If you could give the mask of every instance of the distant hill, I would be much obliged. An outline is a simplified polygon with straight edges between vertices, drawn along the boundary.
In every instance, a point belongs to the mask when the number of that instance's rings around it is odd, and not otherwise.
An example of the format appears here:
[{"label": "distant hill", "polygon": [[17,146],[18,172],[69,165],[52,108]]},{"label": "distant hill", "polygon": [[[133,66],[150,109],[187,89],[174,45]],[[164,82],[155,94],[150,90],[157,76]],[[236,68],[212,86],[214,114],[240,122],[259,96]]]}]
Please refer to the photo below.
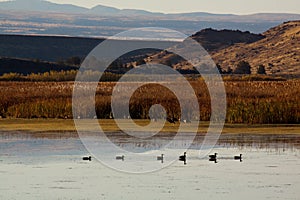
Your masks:
[{"label": "distant hill", "polygon": [[[8,35],[0,35],[0,74],[14,72],[25,74],[33,72],[42,72],[52,70],[58,71],[64,69],[68,70],[74,68],[63,68],[66,66],[57,63],[64,63],[74,57],[78,58],[82,61],[97,45],[101,43],[105,39],[97,38],[65,37],[59,36],[40,36]],[[137,61],[149,56],[150,55],[159,52],[159,50],[149,49],[142,49],[133,52],[129,52],[116,60],[108,71],[116,73],[123,73],[128,70],[129,66],[122,68],[120,63],[125,63],[124,66],[132,61]],[[153,44],[155,42],[150,40],[149,43]],[[140,41],[131,41],[131,43],[138,42]],[[169,40],[167,43],[172,44]],[[159,40],[158,43],[162,43]]]},{"label": "distant hill", "polygon": [[259,65],[263,65],[265,67],[267,74],[300,74],[300,21],[290,21],[292,22],[287,22],[273,28],[263,33],[264,38],[256,42],[248,44],[237,44],[224,49],[214,54],[213,57],[216,63],[220,64],[224,70],[229,67],[234,69],[240,61],[245,61],[249,62],[252,68],[252,72],[255,74]]},{"label": "distant hill", "polygon": [[[253,34],[249,32],[245,32],[228,30],[221,30],[205,29],[191,36],[191,37],[197,41],[209,52],[216,64],[220,65],[221,68],[224,73],[230,73],[235,70],[238,64],[243,61],[249,63],[251,67],[251,73],[256,74],[260,65],[264,68],[267,74],[279,74],[283,75],[300,74],[300,21],[290,21],[282,24],[278,26],[274,27],[262,34]],[[193,73],[193,68],[190,64],[183,60],[179,56],[163,51],[162,51],[143,59],[146,62],[159,62],[171,66],[175,69],[183,73]],[[135,65],[134,61],[131,65]]]},{"label": "distant hill", "polygon": [[248,31],[243,32],[238,30],[216,30],[209,28],[210,29],[205,29],[198,32],[197,33],[192,35],[191,38],[192,38],[198,42],[209,52],[214,52],[232,45],[238,43],[252,43],[264,38],[264,36],[260,34],[255,34],[251,33]]},{"label": "distant hill", "polygon": [[171,14],[167,13],[157,13],[144,10],[130,9],[120,9],[108,6],[98,5],[90,9],[69,4],[58,4],[43,0],[11,0],[13,1],[0,2],[0,34],[45,35],[58,35],[88,37],[96,37],[111,36],[128,29],[143,27],[162,27],[176,30],[182,32],[188,36],[202,29],[209,28],[248,31],[255,33],[260,33],[264,32],[270,28],[285,21],[296,20],[300,19],[300,14],[286,13],[260,13],[248,15],[220,14],[202,12],[182,13]]},{"label": "distant hill", "polygon": [[13,1],[0,2],[0,7],[1,9],[10,10],[33,11],[45,12],[68,13],[86,14],[105,15],[142,15],[163,14],[161,13],[154,13],[143,10],[129,9],[119,9],[112,7],[100,5],[98,5],[90,9],[70,4],[60,4],[54,3],[44,0],[11,0]]},{"label": "distant hill", "polygon": [[93,14],[103,16],[103,15],[114,16],[125,16],[127,17],[141,15],[147,16],[164,17],[164,19],[175,19],[173,18],[181,19],[198,20],[211,21],[209,20],[218,21],[233,21],[255,22],[256,20],[265,21],[279,21],[288,19],[293,20],[299,18],[299,14],[273,13],[262,13],[247,15],[220,14],[218,14],[203,12],[179,13],[173,14],[145,11],[147,10],[129,9],[120,9],[108,6],[98,5],[90,9],[83,7],[77,6],[70,4],[59,4],[50,2],[46,0],[9,0],[11,1],[0,2],[0,9],[3,10],[33,11],[44,12],[66,13],[87,14]]},{"label": "distant hill", "polygon": [[13,10],[32,11],[51,12],[61,12],[76,13],[87,12],[89,9],[69,4],[57,4],[50,2],[42,0],[12,0],[14,1],[10,1],[0,2],[0,8],[4,10]]},{"label": "distant hill", "polygon": [[41,73],[53,71],[70,70],[74,70],[78,69],[78,67],[65,65],[55,63],[36,61],[34,61],[22,59],[2,58],[0,58],[0,75],[2,75],[6,73],[17,73],[25,75],[33,73]]},{"label": "distant hill", "polygon": [[[300,21],[291,21],[272,28],[262,34],[254,34],[247,31],[222,30],[206,29],[200,31],[190,36],[197,41],[209,52],[216,63],[219,64],[225,73],[229,69],[234,70],[240,61],[244,61],[250,63],[252,73],[256,73],[259,65],[263,65],[267,74],[300,74]],[[26,59],[31,61],[38,60],[49,62],[53,62],[64,61],[74,56],[82,59],[86,57],[89,52],[100,43],[104,39],[71,37],[49,36],[32,36],[10,35],[0,35],[0,57],[6,57]],[[124,73],[130,69],[146,62],[156,61],[171,66],[179,71],[183,73],[195,73],[194,69],[187,63],[178,56],[169,53],[165,51],[150,49],[146,49],[128,53],[117,60],[108,71],[116,73]],[[27,69],[25,62],[16,62],[15,59],[12,63],[19,65],[21,73],[23,68],[25,73],[30,71],[34,72],[33,68]],[[6,72],[10,72],[8,66],[2,59],[0,67],[6,67]],[[182,48],[176,42],[173,43],[178,48]]]},{"label": "distant hill", "polygon": [[38,59],[44,61],[53,62],[57,62],[75,56],[82,58],[86,57],[89,52],[95,47],[103,41],[103,39],[89,38],[72,37],[52,36],[35,36],[13,35],[0,35],[0,57],[7,57],[29,59]]},{"label": "distant hill", "polygon": [[[244,43],[246,44],[255,42],[260,40],[264,38],[264,36],[259,34],[254,34],[247,31],[246,32],[230,30],[225,30],[203,29],[190,37],[200,43],[203,48],[207,50],[207,52],[211,54],[220,50],[238,43]],[[147,62],[159,62],[167,65],[171,65],[175,69],[179,70],[184,73],[186,71],[186,73],[192,72],[193,68],[185,61],[178,56],[171,53],[164,51],[162,51],[149,57],[144,59]],[[180,49],[180,45],[175,48]]]}]

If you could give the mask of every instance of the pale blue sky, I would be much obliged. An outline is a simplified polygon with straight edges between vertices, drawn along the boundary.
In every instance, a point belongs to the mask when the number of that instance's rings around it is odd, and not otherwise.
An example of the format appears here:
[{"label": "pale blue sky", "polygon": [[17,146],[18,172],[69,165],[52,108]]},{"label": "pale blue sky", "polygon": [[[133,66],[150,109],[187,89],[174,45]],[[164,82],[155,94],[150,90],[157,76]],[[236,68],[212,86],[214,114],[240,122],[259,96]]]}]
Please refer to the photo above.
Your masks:
[{"label": "pale blue sky", "polygon": [[204,12],[219,13],[242,14],[246,14],[266,12],[293,13],[300,14],[300,0],[50,0],[51,2],[60,3],[65,3],[77,5],[90,8],[94,6],[99,4],[103,5],[116,7],[121,9],[125,8],[142,9],[152,11],[162,12],[166,13],[187,12]]}]

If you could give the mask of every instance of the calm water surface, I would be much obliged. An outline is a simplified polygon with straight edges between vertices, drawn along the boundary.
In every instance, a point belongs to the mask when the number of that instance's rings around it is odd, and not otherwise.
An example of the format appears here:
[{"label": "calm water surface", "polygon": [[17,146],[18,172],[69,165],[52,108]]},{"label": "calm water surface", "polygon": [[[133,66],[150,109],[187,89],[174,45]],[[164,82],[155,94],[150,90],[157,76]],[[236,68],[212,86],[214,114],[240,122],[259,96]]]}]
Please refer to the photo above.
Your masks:
[{"label": "calm water surface", "polygon": [[[71,134],[42,134],[38,135],[25,133],[9,133],[1,132],[0,137],[0,199],[107,199],[111,200],[130,199],[187,199],[191,200],[196,199],[275,199],[285,200],[300,199],[300,136],[294,135],[223,135],[211,153],[218,152],[219,158],[217,163],[209,162],[207,158],[200,159],[197,157],[201,143],[201,137],[197,138],[187,153],[187,166],[179,161],[172,165],[157,172],[137,175],[119,172],[106,167],[96,160],[85,162],[81,160],[82,156],[89,155],[79,139]],[[153,144],[141,143],[117,136],[112,138],[117,145],[129,149],[144,149],[145,151],[153,149]],[[233,155],[243,154],[243,161],[241,162],[232,159]],[[163,144],[168,138],[161,137],[158,142]],[[126,164],[126,160],[119,164]]]}]

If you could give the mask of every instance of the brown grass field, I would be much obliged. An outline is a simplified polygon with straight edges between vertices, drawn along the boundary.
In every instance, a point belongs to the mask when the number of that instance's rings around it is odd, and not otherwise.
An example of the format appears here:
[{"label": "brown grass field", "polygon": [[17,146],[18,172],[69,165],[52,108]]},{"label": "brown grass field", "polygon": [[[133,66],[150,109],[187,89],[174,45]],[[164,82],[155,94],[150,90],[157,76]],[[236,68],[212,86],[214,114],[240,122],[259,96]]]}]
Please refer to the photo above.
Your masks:
[{"label": "brown grass field", "polygon": [[[300,124],[300,80],[272,81],[234,81],[226,80],[225,85],[227,96],[227,112],[226,123],[259,124]],[[72,112],[72,98],[73,82],[0,82],[0,114],[1,118],[22,118],[31,119],[35,118],[60,119],[70,119],[73,117]],[[153,84],[149,84],[138,89],[131,98],[130,103],[130,108],[131,118],[138,119],[149,119],[149,108],[154,104],[160,104],[164,106],[167,112],[167,117],[175,119],[189,119],[191,120],[199,118],[193,113],[194,106],[188,103],[188,96],[187,101],[184,105],[189,112],[181,114],[178,102],[174,94],[164,87]],[[96,94],[96,109],[97,117],[101,119],[107,119],[111,118],[111,109],[110,104],[112,91],[115,83],[111,82],[100,82]],[[200,119],[202,121],[209,121],[211,113],[210,102],[210,98],[205,83],[200,80],[189,81],[196,93],[200,107]],[[81,112],[81,118],[92,118],[95,116],[87,116]],[[124,88],[129,87],[131,83],[124,83]],[[121,103],[122,97],[119,98]],[[177,86],[180,87],[180,82]]]}]

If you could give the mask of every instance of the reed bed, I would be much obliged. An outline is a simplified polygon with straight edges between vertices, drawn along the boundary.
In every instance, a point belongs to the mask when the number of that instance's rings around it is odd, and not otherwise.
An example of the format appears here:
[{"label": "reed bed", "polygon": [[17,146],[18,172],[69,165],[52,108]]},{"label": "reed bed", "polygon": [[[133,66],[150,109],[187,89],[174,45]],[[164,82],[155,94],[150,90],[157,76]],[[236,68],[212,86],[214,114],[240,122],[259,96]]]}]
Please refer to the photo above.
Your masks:
[{"label": "reed bed", "polygon": [[[225,85],[227,96],[227,113],[226,122],[231,123],[270,124],[300,124],[300,80],[272,81],[230,81],[225,81]],[[12,82],[2,81],[0,84],[0,117],[5,118],[72,118],[72,93],[74,82]],[[122,109],[124,103],[122,95],[116,98],[119,103],[120,109],[117,118],[149,119],[149,110],[153,104],[161,104],[165,108],[168,119],[179,120],[192,120],[199,119],[203,121],[209,121],[211,114],[210,96],[205,83],[201,79],[190,81],[190,82],[196,94],[200,109],[200,116],[196,115],[196,106],[190,103],[189,95],[183,95],[186,96],[181,105],[172,91],[165,87],[155,84],[144,85],[137,90],[130,99],[130,116],[126,116]],[[78,112],[78,117],[85,118],[93,118],[97,117],[103,119],[113,118],[111,108],[111,97],[113,89],[116,83],[112,82],[100,82],[98,86],[95,99],[96,105],[96,116],[91,116],[86,112],[84,113],[85,108]],[[156,118],[163,118],[163,112],[156,112]],[[125,92],[127,87],[134,83],[123,83]],[[184,113],[181,112],[180,106],[184,108]],[[180,83],[177,83],[176,87],[180,88]]]}]

